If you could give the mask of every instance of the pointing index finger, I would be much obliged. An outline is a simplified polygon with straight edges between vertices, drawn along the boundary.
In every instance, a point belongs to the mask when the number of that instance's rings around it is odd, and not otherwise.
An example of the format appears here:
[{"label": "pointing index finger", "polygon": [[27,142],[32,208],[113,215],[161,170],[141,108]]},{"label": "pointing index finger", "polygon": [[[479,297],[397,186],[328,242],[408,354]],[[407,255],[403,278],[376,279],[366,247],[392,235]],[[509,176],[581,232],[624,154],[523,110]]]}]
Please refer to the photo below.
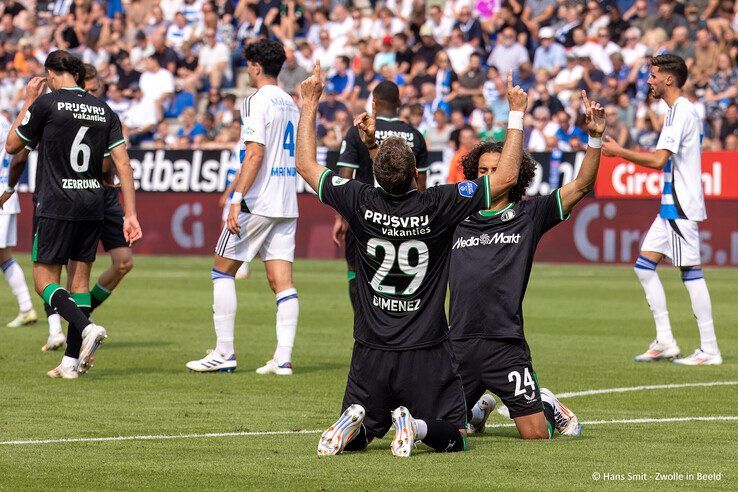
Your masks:
[{"label": "pointing index finger", "polygon": [[321,73],[320,59],[317,59],[314,68],[314,75],[320,77]]},{"label": "pointing index finger", "polygon": [[513,89],[513,80],[512,69],[509,69],[508,73],[507,80],[508,89],[509,91]]}]

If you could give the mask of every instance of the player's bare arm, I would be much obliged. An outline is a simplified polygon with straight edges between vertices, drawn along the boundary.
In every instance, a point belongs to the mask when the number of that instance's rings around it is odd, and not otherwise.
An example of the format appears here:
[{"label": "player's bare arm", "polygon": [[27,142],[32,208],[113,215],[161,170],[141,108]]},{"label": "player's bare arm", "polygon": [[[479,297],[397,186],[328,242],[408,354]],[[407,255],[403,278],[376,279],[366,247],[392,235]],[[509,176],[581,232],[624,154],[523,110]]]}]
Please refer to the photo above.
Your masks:
[{"label": "player's bare arm", "polygon": [[602,152],[605,156],[612,157],[618,157],[634,163],[641,166],[657,170],[662,170],[665,166],[672,154],[669,150],[659,149],[654,152],[643,152],[626,149],[619,145],[615,140],[606,135],[603,139]]},{"label": "player's bare arm", "polygon": [[242,163],[241,168],[234,181],[235,185],[234,190],[234,198],[232,201],[227,220],[226,226],[231,233],[236,234],[240,234],[240,227],[238,218],[241,211],[241,198],[249,191],[255,180],[264,159],[265,145],[255,142],[245,142],[246,155]]},{"label": "player's bare arm", "polygon": [[[24,147],[20,152],[14,155],[9,167],[8,181],[7,185],[9,189],[14,189],[19,181],[22,174],[25,169],[30,151]],[[1,209],[15,192],[11,192],[6,189],[0,196],[0,207]]]},{"label": "player's bare arm", "polygon": [[508,101],[512,119],[519,119],[520,123],[516,126],[514,122],[509,122],[504,144],[497,170],[490,177],[490,193],[494,200],[504,196],[517,182],[521,160],[523,155],[523,141],[522,118],[527,106],[528,98],[527,93],[518,86],[513,86],[512,70],[510,70],[507,77],[508,89]]},{"label": "player's bare arm", "polygon": [[586,92],[582,90],[582,98],[586,113],[586,127],[589,133],[590,142],[578,173],[574,180],[562,187],[560,191],[563,213],[567,215],[581,199],[593,190],[597,176],[600,161],[601,149],[599,145],[595,145],[594,139],[601,139],[606,127],[604,106],[595,101],[589,101]]},{"label": "player's bare arm", "polygon": [[126,241],[131,245],[142,238],[142,230],[137,218],[135,199],[135,190],[133,178],[133,173],[127,151],[122,144],[110,150],[110,154],[120,181],[123,196],[124,220],[123,230]]},{"label": "player's bare arm", "polygon": [[317,145],[315,131],[317,108],[324,86],[321,76],[320,63],[317,61],[311,76],[301,83],[301,90],[303,101],[297,134],[296,167],[299,174],[313,190],[318,190],[320,178],[325,168],[317,162],[316,153]]},{"label": "player's bare arm", "polygon": [[13,123],[6,141],[6,152],[11,155],[16,154],[22,150],[28,142],[24,141],[17,133],[17,129],[21,124],[29,108],[44,91],[46,82],[45,78],[41,77],[34,77],[29,82],[26,88],[26,95],[23,106],[20,111],[17,117]]},{"label": "player's bare arm", "polygon": [[226,188],[219,199],[219,206],[224,207],[227,202],[230,195],[233,192],[240,177],[240,171],[236,173],[236,174],[230,184]]}]

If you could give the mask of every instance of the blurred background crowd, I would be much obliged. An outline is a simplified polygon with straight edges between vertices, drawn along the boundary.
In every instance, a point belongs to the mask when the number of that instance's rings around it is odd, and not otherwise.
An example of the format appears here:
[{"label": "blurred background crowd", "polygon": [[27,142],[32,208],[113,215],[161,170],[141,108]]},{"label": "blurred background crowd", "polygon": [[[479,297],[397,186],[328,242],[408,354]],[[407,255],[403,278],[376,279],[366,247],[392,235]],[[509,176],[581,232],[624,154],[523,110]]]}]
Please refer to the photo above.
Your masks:
[{"label": "blurred background crowd", "polygon": [[481,140],[504,138],[507,114],[505,78],[511,68],[516,82],[530,93],[525,145],[531,151],[583,149],[588,138],[582,127],[580,89],[607,106],[608,133],[623,146],[648,149],[654,146],[667,108],[665,103],[648,98],[649,57],[666,52],[681,55],[691,69],[685,95],[695,103],[704,121],[705,150],[738,150],[738,0],[424,0],[3,0],[0,4],[0,110],[11,119],[21,107],[27,78],[42,73],[46,55],[56,48],[66,49],[96,67],[102,82],[101,94],[121,117],[130,146],[177,149],[229,148],[239,141],[239,102],[250,90],[241,47],[265,36],[282,41],[288,57],[279,82],[299,103],[299,84],[318,59],[326,72],[327,88],[319,109],[318,134],[324,147],[338,149],[354,115],[369,108],[370,92],[379,81],[389,79],[399,84],[402,101],[400,116],[424,133],[430,150],[469,149]]}]

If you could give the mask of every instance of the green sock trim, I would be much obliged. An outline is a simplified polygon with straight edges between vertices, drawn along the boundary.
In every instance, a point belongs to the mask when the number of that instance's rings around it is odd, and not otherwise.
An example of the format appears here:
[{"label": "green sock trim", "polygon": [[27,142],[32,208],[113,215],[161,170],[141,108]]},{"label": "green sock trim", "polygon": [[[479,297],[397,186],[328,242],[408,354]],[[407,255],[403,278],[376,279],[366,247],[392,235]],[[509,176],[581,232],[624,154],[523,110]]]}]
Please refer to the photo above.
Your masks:
[{"label": "green sock trim", "polygon": [[89,292],[84,293],[72,293],[71,296],[73,300],[74,300],[78,307],[87,307],[87,308],[91,307],[91,297]]},{"label": "green sock trim", "polygon": [[38,230],[34,235],[33,243],[32,248],[32,262],[35,262],[34,263],[38,261]]},{"label": "green sock trim", "polygon": [[552,439],[554,433],[554,429],[551,423],[547,421],[548,432],[549,434],[549,439]]},{"label": "green sock trim", "polygon": [[59,284],[55,283],[51,283],[44,288],[42,295],[43,300],[46,304],[51,305],[51,298],[57,290],[64,290]]},{"label": "green sock trim", "polygon": [[103,287],[98,283],[96,283],[90,292],[91,296],[101,303],[107,299],[111,295],[111,291]]},{"label": "green sock trim", "polygon": [[463,445],[462,447],[462,451],[466,451],[467,449],[467,439],[465,435],[461,433]]},{"label": "green sock trim", "polygon": [[354,271],[348,271],[347,273],[347,277],[349,281],[354,280],[356,277],[356,272]]}]

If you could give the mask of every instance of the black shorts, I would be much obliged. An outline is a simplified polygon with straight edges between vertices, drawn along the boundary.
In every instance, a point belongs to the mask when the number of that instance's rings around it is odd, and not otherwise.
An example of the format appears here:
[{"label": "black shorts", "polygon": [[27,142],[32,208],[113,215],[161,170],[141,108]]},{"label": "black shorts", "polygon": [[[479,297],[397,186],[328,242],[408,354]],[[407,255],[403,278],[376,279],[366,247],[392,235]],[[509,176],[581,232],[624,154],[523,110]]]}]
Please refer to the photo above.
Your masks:
[{"label": "black shorts", "polygon": [[497,340],[479,338],[452,341],[452,346],[459,365],[459,373],[463,382],[467,407],[469,411],[487,389],[499,397],[509,410],[511,418],[522,417],[542,411],[542,403],[537,377],[532,366],[530,350],[525,340],[513,339]]},{"label": "black shorts", "polygon": [[47,264],[57,264],[66,265],[69,260],[91,263],[95,260],[98,242],[100,237],[102,221],[73,221],[41,217],[34,217],[34,236],[32,254],[32,261]]},{"label": "black shorts", "polygon": [[355,270],[356,262],[356,254],[357,242],[353,234],[350,229],[346,232],[345,241],[345,258],[348,265]]},{"label": "black shorts", "polygon": [[125,239],[123,232],[124,212],[119,201],[119,192],[117,188],[105,188],[105,194],[104,217],[101,231],[100,240],[106,253],[113,249],[130,246]]},{"label": "black shorts", "polygon": [[364,422],[369,438],[382,438],[392,425],[391,412],[399,406],[406,406],[413,417],[428,420],[444,419],[461,430],[466,424],[466,412],[463,389],[450,343],[446,341],[431,348],[400,351],[390,351],[372,348],[355,343],[341,412],[352,404],[360,404],[367,410]]}]

